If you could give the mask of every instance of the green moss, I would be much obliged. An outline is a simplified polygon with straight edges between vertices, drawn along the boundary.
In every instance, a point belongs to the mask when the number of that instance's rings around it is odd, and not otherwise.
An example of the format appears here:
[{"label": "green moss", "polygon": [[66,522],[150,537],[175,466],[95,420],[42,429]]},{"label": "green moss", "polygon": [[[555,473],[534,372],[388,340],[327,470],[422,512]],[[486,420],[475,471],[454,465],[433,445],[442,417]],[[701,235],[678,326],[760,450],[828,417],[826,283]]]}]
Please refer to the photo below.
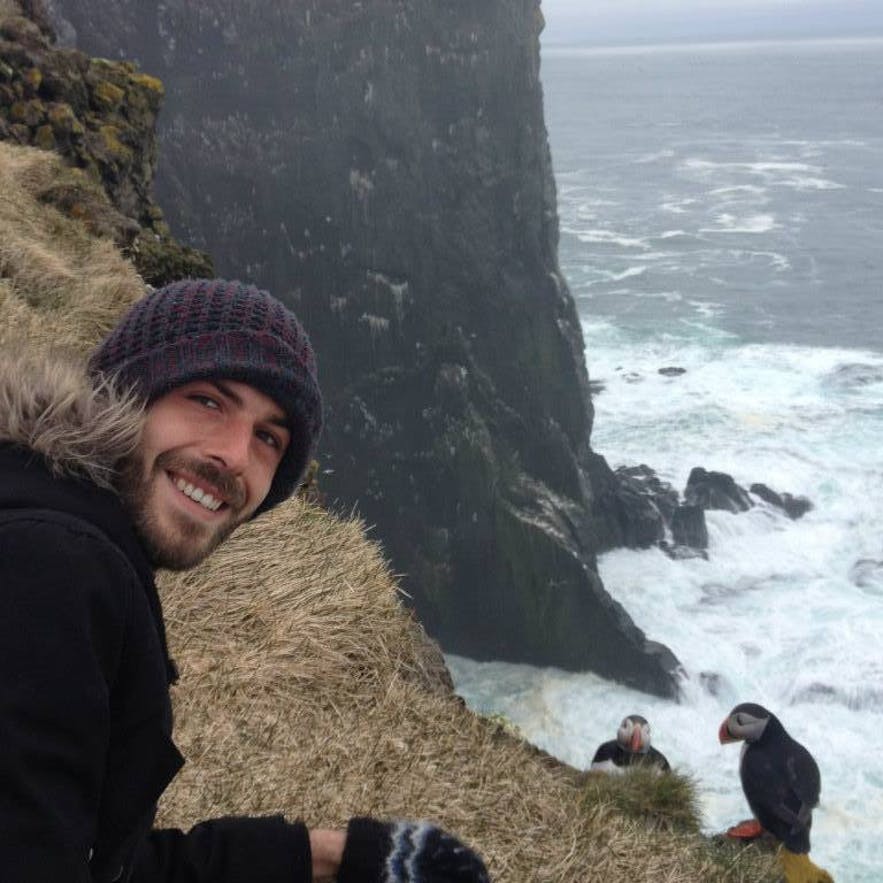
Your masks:
[{"label": "green moss", "polygon": [[46,111],[42,102],[36,99],[25,101],[18,101],[14,103],[10,109],[10,117],[14,122],[18,122],[30,127],[34,127],[38,125],[45,119]]},{"label": "green moss", "polygon": [[43,74],[38,68],[32,67],[25,72],[23,76],[23,80],[31,90],[35,93],[38,91],[43,80]]},{"label": "green moss", "polygon": [[593,774],[588,777],[583,797],[586,806],[592,806],[600,803],[613,805],[622,815],[643,822],[649,829],[663,832],[698,833],[700,827],[696,786],[692,779],[677,773],[660,773],[652,769],[634,768],[624,775]]},{"label": "green moss", "polygon": [[56,146],[56,141],[52,126],[48,124],[44,124],[37,129],[34,135],[34,144],[38,147],[45,150],[54,150]]},{"label": "green moss", "polygon": [[495,726],[497,732],[503,732],[522,740],[525,738],[521,729],[512,721],[504,715],[500,713],[495,713],[481,716]]},{"label": "green moss", "polygon": [[142,73],[136,73],[131,76],[131,80],[137,85],[152,92],[156,93],[160,96],[164,95],[164,86],[161,80],[155,77]]},{"label": "green moss", "polygon": [[106,80],[101,80],[94,86],[92,94],[97,104],[104,109],[115,109],[119,107],[125,97],[125,91],[121,88]]},{"label": "green moss", "polygon": [[133,157],[133,151],[120,141],[120,131],[117,125],[107,124],[100,127],[99,132],[104,147],[111,158],[119,162],[131,163]]},{"label": "green moss", "polygon": [[47,115],[49,122],[57,135],[81,135],[86,131],[69,105],[62,103],[57,103],[50,106]]},{"label": "green moss", "polygon": [[144,281],[155,286],[160,286],[172,281],[187,277],[213,277],[215,272],[209,256],[197,250],[180,244],[169,238],[160,237],[149,231],[145,231],[135,239],[127,253]]}]

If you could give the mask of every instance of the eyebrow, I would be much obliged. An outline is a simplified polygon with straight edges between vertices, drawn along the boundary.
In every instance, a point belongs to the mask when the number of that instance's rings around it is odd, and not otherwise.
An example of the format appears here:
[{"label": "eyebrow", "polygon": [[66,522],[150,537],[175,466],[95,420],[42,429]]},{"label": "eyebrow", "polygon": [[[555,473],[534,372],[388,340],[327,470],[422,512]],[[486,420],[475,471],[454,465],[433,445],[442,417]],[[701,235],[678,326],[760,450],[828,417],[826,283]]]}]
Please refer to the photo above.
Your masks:
[{"label": "eyebrow", "polygon": [[[224,381],[214,380],[210,380],[209,383],[213,386],[225,397],[232,401],[239,406],[243,406],[242,398]],[[290,425],[284,414],[279,415],[273,415],[266,418],[266,422],[290,431]]]}]

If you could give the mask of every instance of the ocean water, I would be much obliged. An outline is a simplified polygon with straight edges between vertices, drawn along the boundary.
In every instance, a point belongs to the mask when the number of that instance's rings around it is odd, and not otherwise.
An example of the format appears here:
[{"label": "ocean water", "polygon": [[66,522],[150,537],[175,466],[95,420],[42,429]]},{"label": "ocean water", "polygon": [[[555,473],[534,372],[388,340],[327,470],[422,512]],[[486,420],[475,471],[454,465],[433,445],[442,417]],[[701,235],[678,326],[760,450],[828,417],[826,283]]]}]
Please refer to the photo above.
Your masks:
[{"label": "ocean water", "polygon": [[[546,112],[559,195],[561,262],[582,316],[590,377],[600,383],[592,445],[614,465],[646,463],[681,491],[693,465],[729,472],[744,486],[757,482],[812,499],[814,510],[796,522],[762,504],[745,514],[709,512],[709,560],[673,561],[657,550],[611,552],[598,561],[605,585],[650,637],[670,645],[686,670],[681,702],[656,699],[586,674],[449,658],[457,689],[475,709],[506,714],[534,742],[572,764],[587,767],[598,743],[613,737],[621,716],[638,711],[651,721],[656,746],[699,783],[705,829],[714,832],[750,815],[738,781],[738,746],[719,746],[716,729],[733,704],[752,700],[768,706],[817,759],[822,773],[822,801],[814,816],[812,856],[842,883],[883,881],[883,295],[883,41],[825,42],[544,51],[543,66]],[[667,365],[686,369],[679,377],[658,374]]]}]

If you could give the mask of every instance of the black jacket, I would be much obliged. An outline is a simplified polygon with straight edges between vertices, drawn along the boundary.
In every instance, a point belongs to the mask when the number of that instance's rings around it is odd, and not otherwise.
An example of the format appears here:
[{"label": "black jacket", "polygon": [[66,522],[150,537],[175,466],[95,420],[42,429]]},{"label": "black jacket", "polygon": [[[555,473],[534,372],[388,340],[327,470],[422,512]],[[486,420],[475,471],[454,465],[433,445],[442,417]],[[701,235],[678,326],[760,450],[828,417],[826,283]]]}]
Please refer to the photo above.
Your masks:
[{"label": "black jacket", "polygon": [[[223,819],[199,824],[189,832],[151,830],[156,801],[184,762],[173,741],[169,685],[173,670],[166,649],[162,612],[149,565],[120,500],[106,486],[116,460],[137,429],[137,413],[124,402],[107,403],[94,396],[86,381],[55,366],[26,375],[0,360],[0,787],[0,880],[21,883],[107,883],[118,880],[139,883],[302,883],[311,879],[308,833],[302,824],[289,824],[281,818]],[[73,401],[61,381],[85,384]]]}]

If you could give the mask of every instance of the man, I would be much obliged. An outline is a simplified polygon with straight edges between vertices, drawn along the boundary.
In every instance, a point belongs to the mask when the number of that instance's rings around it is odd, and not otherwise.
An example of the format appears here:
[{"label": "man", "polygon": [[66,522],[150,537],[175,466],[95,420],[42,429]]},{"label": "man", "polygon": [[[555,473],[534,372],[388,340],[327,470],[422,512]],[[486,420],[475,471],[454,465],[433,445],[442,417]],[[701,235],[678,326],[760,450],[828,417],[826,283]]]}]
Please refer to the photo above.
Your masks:
[{"label": "man", "polygon": [[431,824],[352,818],[346,830],[313,830],[280,817],[219,819],[202,823],[188,832],[152,829],[156,801],[184,762],[173,741],[168,685],[175,679],[152,569],[194,567],[240,524],[274,507],[294,493],[314,449],[323,417],[312,346],[295,316],[263,290],[224,280],[184,280],[154,292],[135,304],[82,368],[52,358],[32,361],[0,356],[0,700],[0,879],[14,883],[105,883],[131,880],[140,883],[300,883],[333,878],[342,883],[441,881],[483,883],[488,877],[479,856]]}]

